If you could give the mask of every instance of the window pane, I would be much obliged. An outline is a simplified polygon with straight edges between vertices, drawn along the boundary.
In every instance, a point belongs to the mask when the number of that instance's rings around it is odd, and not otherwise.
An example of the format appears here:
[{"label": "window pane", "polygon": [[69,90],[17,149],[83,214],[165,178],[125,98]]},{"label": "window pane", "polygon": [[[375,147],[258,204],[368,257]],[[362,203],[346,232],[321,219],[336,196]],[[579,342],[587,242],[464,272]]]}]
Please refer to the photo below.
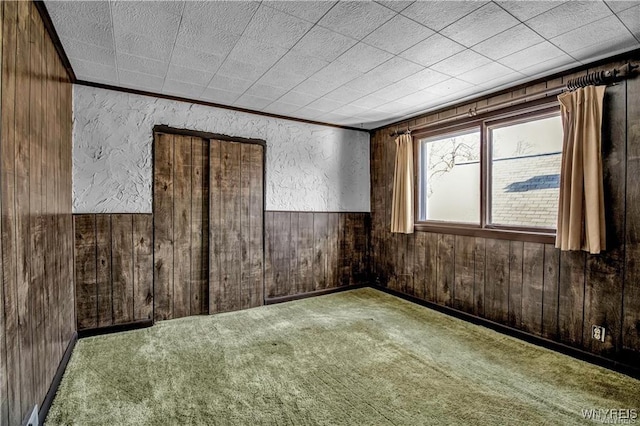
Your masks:
[{"label": "window pane", "polygon": [[430,220],[463,223],[469,223],[480,224],[480,131],[460,133],[437,138],[420,140],[419,148],[419,220]]},{"label": "window pane", "polygon": [[497,128],[491,130],[492,145],[491,182],[492,192],[490,217],[493,224],[531,227],[556,228],[556,223],[560,176],[562,141],[562,127],[560,117],[556,116]]}]

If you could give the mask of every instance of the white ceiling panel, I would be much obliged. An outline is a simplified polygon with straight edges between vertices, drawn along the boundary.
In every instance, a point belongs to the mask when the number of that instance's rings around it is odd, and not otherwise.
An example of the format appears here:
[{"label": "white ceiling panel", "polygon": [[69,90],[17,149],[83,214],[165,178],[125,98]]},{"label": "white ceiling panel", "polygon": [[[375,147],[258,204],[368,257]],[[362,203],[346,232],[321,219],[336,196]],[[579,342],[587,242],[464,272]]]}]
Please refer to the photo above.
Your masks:
[{"label": "white ceiling panel", "polygon": [[371,128],[410,114],[431,110],[502,89],[611,55],[640,48],[640,6],[638,1],[527,1],[444,1],[248,1],[66,1],[48,0],[44,1],[78,79],[309,119],[316,119]]},{"label": "white ceiling panel", "polygon": [[428,37],[435,32],[426,27],[417,23],[414,21],[401,15],[396,15],[362,40],[366,43],[379,48],[393,54],[398,54]]},{"label": "white ceiling panel", "polygon": [[416,1],[400,13],[436,31],[439,31],[462,18],[468,14],[481,7],[488,2],[482,1]]},{"label": "white ceiling panel", "polygon": [[440,33],[465,46],[470,47],[484,40],[518,24],[518,20],[494,3],[488,3],[445,28]]},{"label": "white ceiling panel", "polygon": [[439,34],[434,34],[434,35],[410,48],[405,51],[399,56],[425,66],[430,66],[459,52],[465,50],[465,47],[457,43],[450,39]]}]

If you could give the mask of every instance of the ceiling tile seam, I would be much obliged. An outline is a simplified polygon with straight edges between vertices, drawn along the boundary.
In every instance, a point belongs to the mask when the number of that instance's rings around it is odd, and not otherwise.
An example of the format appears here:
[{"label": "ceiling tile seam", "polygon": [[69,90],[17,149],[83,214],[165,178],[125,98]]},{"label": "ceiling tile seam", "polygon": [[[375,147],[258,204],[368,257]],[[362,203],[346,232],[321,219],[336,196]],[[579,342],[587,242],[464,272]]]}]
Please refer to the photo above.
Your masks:
[{"label": "ceiling tile seam", "polygon": [[[618,20],[636,40],[640,43],[640,35],[636,36],[619,16],[619,15],[612,10],[608,3],[605,2],[605,4],[609,9],[612,13]],[[628,10],[628,8],[621,11],[619,12],[623,12],[627,10]],[[634,7],[636,6],[631,6]]]},{"label": "ceiling tile seam", "polygon": [[378,1],[374,0],[374,2],[398,14],[399,14],[414,3],[416,2],[414,1],[413,1],[408,4],[403,8],[399,11],[397,11],[383,4]]},{"label": "ceiling tile seam", "polygon": [[[397,13],[400,14],[407,18],[424,26],[439,34],[442,31],[473,13],[492,2],[493,1],[488,1],[484,3],[483,3],[479,1],[478,0],[479,6],[465,14],[449,24],[439,30],[436,30],[425,25],[417,21],[410,17],[405,15],[401,12]],[[403,11],[407,9],[405,7],[405,9]]]},{"label": "ceiling tile seam", "polygon": [[[264,3],[265,7],[269,7],[271,9],[276,11],[287,15],[304,21],[310,23],[312,23],[314,27],[319,21],[321,19],[326,15],[326,12],[315,21],[316,22],[312,21],[306,19],[289,13],[281,10],[269,5],[269,2],[262,2],[261,0],[261,4]],[[339,2],[336,0],[337,1],[333,1],[333,5],[328,9],[330,10]]]},{"label": "ceiling tile seam", "polygon": [[[243,96],[253,87],[272,69],[289,53],[293,50],[293,49],[311,30],[317,26],[317,24],[313,24],[287,51],[281,57],[256,79],[252,85],[247,88],[241,95],[236,98],[236,101]],[[272,104],[276,102],[281,98],[288,93],[294,89],[288,89],[286,92],[275,100],[271,102],[261,109],[268,108]],[[334,4],[319,18],[317,22],[318,22],[338,4],[338,2],[334,2]],[[328,67],[331,63],[329,61]],[[307,77],[304,81],[305,81],[309,78]],[[327,67],[323,67],[323,69]],[[315,72],[319,72],[319,70]]]},{"label": "ceiling tile seam", "polygon": [[224,58],[220,63],[220,64],[213,73],[212,78],[208,81],[199,97],[203,97],[202,96],[213,80],[219,70],[226,61],[231,53],[235,48],[241,40],[244,33],[257,13],[259,9],[262,4],[262,1],[260,1],[257,8],[256,8],[251,17],[247,22],[241,33],[231,49],[227,53]]},{"label": "ceiling tile seam", "polygon": [[180,16],[180,20],[177,28],[176,33],[167,65],[167,68],[165,72],[161,89],[159,90],[164,91],[164,87],[166,83],[169,68],[171,65],[171,63],[177,42],[178,37],[180,32],[180,28],[182,24],[184,15],[184,11],[187,3],[183,1]]},{"label": "ceiling tile seam", "polygon": [[109,14],[111,25],[111,29],[113,45],[114,61],[115,66],[117,83],[120,84],[119,73],[119,68],[117,59],[118,53],[116,40],[115,33],[115,28],[114,24],[113,15],[112,0],[109,0],[108,4],[109,6]]},{"label": "ceiling tile seam", "polygon": [[[332,31],[316,23],[303,35],[299,38],[293,46],[275,63],[258,78],[256,79],[256,83],[253,84],[243,92],[241,97],[274,67],[283,59],[286,54],[292,51],[295,47],[307,34],[313,30],[316,26],[322,28]],[[264,107],[263,109],[267,108],[273,104],[280,101],[284,96],[293,91],[295,91],[295,87],[296,87],[308,80],[314,75],[329,66],[333,61],[328,63],[328,64],[315,72],[311,76],[307,77],[302,81],[292,88],[289,89],[279,97]],[[339,2],[337,1],[316,21],[319,22],[325,17]],[[316,100],[312,100],[312,101],[305,104],[294,111],[294,112],[299,110],[314,102]],[[353,40],[358,40],[358,39],[348,36],[341,34],[346,37]]]},{"label": "ceiling tile seam", "polygon": [[[529,25],[527,23],[531,18],[530,18],[525,21],[521,21],[507,10],[503,8],[503,7],[496,3],[497,5],[507,13],[516,19],[517,19],[524,25],[545,41],[557,48],[576,62],[580,62],[574,57],[563,49],[558,46],[545,37]],[[538,16],[549,11],[549,10],[553,10],[557,8],[561,5],[566,3],[563,2],[553,8],[541,13],[535,16]],[[539,42],[530,47],[536,46],[545,42]],[[586,24],[576,28],[573,30],[580,28],[590,24]],[[568,31],[562,34],[570,32]]]}]

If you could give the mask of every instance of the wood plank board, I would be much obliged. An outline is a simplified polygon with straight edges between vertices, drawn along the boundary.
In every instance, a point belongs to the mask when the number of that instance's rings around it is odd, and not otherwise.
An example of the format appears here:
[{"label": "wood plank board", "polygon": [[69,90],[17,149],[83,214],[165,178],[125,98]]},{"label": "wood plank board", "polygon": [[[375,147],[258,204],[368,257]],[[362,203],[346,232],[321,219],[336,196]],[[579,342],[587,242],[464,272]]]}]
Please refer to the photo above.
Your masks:
[{"label": "wood plank board", "polygon": [[523,297],[522,299],[523,273],[524,242],[516,241],[510,241],[509,271],[509,294],[508,317],[508,324],[516,328],[521,328],[522,321]]},{"label": "wood plank board", "polygon": [[210,179],[209,192],[209,242],[210,246],[209,251],[209,313],[213,313],[220,312],[222,308],[221,303],[221,236],[224,231],[222,219],[221,190],[222,171],[221,170],[221,146],[222,142],[215,140],[209,140]]},{"label": "wood plank board", "polygon": [[248,171],[250,188],[249,213],[249,261],[251,288],[251,292],[248,298],[248,303],[247,307],[252,307],[261,306],[264,302],[264,251],[263,228],[264,196],[264,148],[258,144],[244,145],[248,150],[248,154],[246,158],[247,162],[244,167],[244,171]]},{"label": "wood plank board", "polygon": [[98,313],[96,273],[96,267],[97,263],[96,254],[96,219],[95,215],[83,215],[81,216],[76,216],[74,221],[75,233],[75,272],[76,292],[78,301],[76,306],[78,329],[94,328],[98,326]]},{"label": "wood plank board", "polygon": [[95,215],[96,231],[96,275],[97,297],[97,312],[98,322],[97,327],[104,327],[112,325],[114,320],[113,303],[112,249],[112,240],[111,215]]},{"label": "wood plank board", "polygon": [[522,317],[521,326],[523,330],[538,335],[542,334],[543,299],[544,283],[544,252],[545,248],[543,244],[537,243],[525,242],[523,248],[522,302]]},{"label": "wood plank board", "polygon": [[174,135],[173,140],[174,147],[173,178],[173,192],[172,196],[173,208],[173,290],[171,298],[173,306],[171,318],[178,318],[190,315],[191,301],[190,293],[191,287],[191,249],[192,225],[191,221],[192,215],[191,209],[192,205],[191,195],[192,191],[192,184],[191,180],[192,174],[192,142],[190,137]]},{"label": "wood plank board", "polygon": [[153,216],[148,214],[132,214],[133,226],[133,251],[134,275],[133,284],[134,288],[133,293],[133,319],[136,321],[153,319],[153,246]]},{"label": "wood plank board", "polygon": [[111,214],[112,236],[112,270],[113,312],[114,324],[129,323],[134,320],[133,308],[134,284],[134,258],[133,225],[132,216],[128,214]]},{"label": "wood plank board", "polygon": [[473,300],[475,271],[475,238],[466,236],[455,236],[455,282],[453,307],[460,310],[471,313],[474,306]]},{"label": "wood plank board", "polygon": [[191,222],[190,235],[191,239],[190,254],[191,269],[190,286],[190,315],[208,314],[208,284],[209,272],[208,268],[209,228],[209,151],[208,142],[200,138],[192,137],[191,142],[192,149],[191,154],[192,158],[191,177]]}]

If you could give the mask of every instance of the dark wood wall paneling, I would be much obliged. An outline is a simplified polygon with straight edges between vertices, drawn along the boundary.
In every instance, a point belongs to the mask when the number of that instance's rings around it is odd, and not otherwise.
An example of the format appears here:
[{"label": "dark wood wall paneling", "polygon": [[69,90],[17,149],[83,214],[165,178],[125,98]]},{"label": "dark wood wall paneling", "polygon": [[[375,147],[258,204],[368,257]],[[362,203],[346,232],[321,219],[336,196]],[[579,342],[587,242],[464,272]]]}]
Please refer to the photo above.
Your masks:
[{"label": "dark wood wall paneling", "polygon": [[153,283],[152,236],[152,214],[74,214],[75,242],[75,275],[77,306],[77,330],[91,329],[152,319]]},{"label": "dark wood wall paneling", "polygon": [[337,288],[342,286],[368,283],[369,273],[369,239],[370,217],[369,213],[292,212],[284,211],[267,211],[265,215],[265,238],[266,254],[265,277],[265,299],[272,299]]},{"label": "dark wood wall paneling", "polygon": [[19,424],[36,404],[41,405],[65,351],[75,334],[73,272],[73,238],[71,208],[71,88],[65,70],[45,29],[37,9],[32,2],[1,2],[2,28],[0,32],[2,49],[0,158],[1,162],[0,189],[1,266],[0,305],[0,424]]},{"label": "dark wood wall paneling", "polygon": [[[560,252],[551,245],[495,239],[421,232],[410,235],[390,234],[389,229],[395,146],[390,134],[396,126],[376,131],[372,137],[371,162],[372,189],[372,268],[377,284],[429,301],[456,309],[616,360],[637,363],[640,357],[640,222],[640,107],[637,101],[640,97],[640,77],[607,87],[603,131],[603,158],[608,248],[602,255],[590,255],[583,252]],[[427,124],[476,106],[500,102],[524,93],[517,91],[402,123],[399,127]],[[580,74],[574,74],[523,89],[526,93],[538,91],[545,86],[554,87]],[[607,328],[605,343],[591,339],[591,327],[594,323]]]}]

